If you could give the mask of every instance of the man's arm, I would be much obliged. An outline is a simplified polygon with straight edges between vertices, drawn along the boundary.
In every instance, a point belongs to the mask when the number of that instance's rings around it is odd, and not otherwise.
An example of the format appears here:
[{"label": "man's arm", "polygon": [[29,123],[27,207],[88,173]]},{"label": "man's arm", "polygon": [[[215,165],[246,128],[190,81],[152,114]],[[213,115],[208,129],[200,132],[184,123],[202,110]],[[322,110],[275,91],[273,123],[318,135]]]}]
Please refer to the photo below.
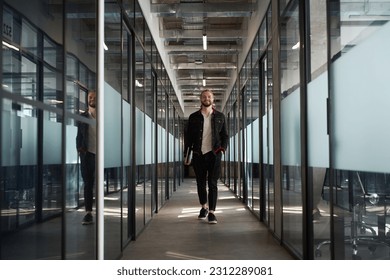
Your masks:
[{"label": "man's arm", "polygon": [[229,136],[227,131],[226,122],[225,116],[223,116],[223,125],[220,133],[221,145],[224,151],[226,150],[228,146]]}]

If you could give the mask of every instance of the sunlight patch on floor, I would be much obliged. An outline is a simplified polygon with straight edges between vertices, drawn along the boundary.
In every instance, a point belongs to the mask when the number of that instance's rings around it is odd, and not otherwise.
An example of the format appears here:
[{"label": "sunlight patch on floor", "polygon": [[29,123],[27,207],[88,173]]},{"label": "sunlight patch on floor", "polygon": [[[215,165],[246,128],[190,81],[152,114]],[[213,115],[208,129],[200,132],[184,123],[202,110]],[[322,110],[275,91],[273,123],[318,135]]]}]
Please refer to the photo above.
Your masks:
[{"label": "sunlight patch on floor", "polygon": [[170,251],[167,251],[166,254],[166,256],[170,257],[179,258],[177,259],[192,260],[206,260],[205,258],[201,258],[193,256],[182,254]]},{"label": "sunlight patch on floor", "polygon": [[217,200],[225,200],[232,199],[236,199],[236,197],[232,195],[233,196],[227,196],[221,197]]}]

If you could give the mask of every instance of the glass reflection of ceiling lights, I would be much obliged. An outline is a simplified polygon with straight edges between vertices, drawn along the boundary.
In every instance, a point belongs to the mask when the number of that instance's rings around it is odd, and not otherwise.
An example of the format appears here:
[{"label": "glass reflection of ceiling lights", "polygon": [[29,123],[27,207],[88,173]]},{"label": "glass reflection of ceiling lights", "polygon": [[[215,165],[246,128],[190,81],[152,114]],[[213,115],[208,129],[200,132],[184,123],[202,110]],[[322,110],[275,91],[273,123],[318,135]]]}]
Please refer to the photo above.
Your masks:
[{"label": "glass reflection of ceiling lights", "polygon": [[207,50],[207,34],[205,33],[203,33],[203,49],[206,50]]},{"label": "glass reflection of ceiling lights", "polygon": [[16,51],[20,51],[21,50],[17,47],[11,44],[4,41],[2,41],[3,46],[8,47],[6,48],[12,49]]},{"label": "glass reflection of ceiling lights", "polygon": [[46,103],[53,105],[62,104],[63,104],[63,101],[54,99],[46,99],[45,102]]},{"label": "glass reflection of ceiling lights", "polygon": [[135,80],[135,83],[136,87],[142,88],[143,86],[144,85],[137,80]]},{"label": "glass reflection of ceiling lights", "polygon": [[300,42],[298,42],[293,46],[292,47],[293,50],[299,49],[300,45]]}]

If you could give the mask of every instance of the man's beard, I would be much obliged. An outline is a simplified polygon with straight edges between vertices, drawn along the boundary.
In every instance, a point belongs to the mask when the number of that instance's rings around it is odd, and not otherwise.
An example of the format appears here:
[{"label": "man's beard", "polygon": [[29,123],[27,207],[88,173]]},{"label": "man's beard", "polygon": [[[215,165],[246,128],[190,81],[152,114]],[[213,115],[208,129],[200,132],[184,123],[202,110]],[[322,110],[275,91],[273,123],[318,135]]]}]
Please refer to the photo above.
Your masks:
[{"label": "man's beard", "polygon": [[207,102],[202,102],[202,105],[205,107],[210,107],[212,104],[212,102],[206,103]]}]

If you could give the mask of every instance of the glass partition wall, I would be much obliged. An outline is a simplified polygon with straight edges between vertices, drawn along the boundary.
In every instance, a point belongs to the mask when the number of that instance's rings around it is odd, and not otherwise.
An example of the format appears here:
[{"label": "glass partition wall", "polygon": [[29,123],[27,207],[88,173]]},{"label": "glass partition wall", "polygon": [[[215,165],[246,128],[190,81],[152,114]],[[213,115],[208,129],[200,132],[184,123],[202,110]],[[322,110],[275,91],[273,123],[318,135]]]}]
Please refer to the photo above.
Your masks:
[{"label": "glass partition wall", "polygon": [[297,254],[302,254],[302,196],[301,173],[301,148],[300,97],[300,66],[299,51],[300,47],[299,24],[299,1],[294,0],[289,2],[288,7],[282,11],[280,18],[280,37],[281,41],[280,50],[280,96],[281,104],[280,121],[281,131],[280,135],[281,141],[281,161],[282,183],[283,223],[283,239],[294,250],[298,250]]},{"label": "glass partition wall", "polygon": [[[62,94],[65,86],[63,37],[54,30],[62,27],[64,22],[62,14],[54,11],[45,14],[37,7],[32,11],[41,18],[40,24],[36,23],[29,7],[10,1],[4,1],[2,8],[3,30],[1,55],[2,59],[1,118],[1,153],[0,198],[1,259],[61,259],[63,255],[61,239],[62,231],[61,227],[64,221],[63,210],[66,200],[64,182],[64,152],[63,147],[66,140],[64,100],[68,97]],[[50,21],[53,28],[43,33],[41,26]],[[41,240],[46,235],[47,242],[31,245],[31,240]],[[71,203],[77,205],[79,201],[72,199]],[[76,158],[74,153],[68,157]],[[74,184],[68,186],[73,190]]]},{"label": "glass partition wall", "polygon": [[[77,126],[82,123],[95,126],[94,122],[80,115],[88,109],[87,97],[89,90],[96,90],[96,20],[97,12],[96,1],[81,1],[69,0],[54,4],[49,1],[35,0],[28,7],[20,1],[2,1],[3,24],[2,73],[2,88],[0,98],[1,117],[0,230],[0,259],[97,259],[95,202],[93,208],[94,223],[90,225],[81,225],[84,214],[84,183],[81,176],[80,161],[76,146]],[[104,126],[104,220],[105,225],[104,244],[104,259],[117,259],[126,245],[137,237],[145,225],[161,207],[167,197],[165,192],[179,187],[181,181],[169,177],[174,176],[158,166],[167,166],[167,158],[164,154],[166,145],[174,145],[179,135],[174,129],[182,114],[176,107],[175,94],[165,95],[170,90],[170,82],[154,42],[147,32],[142,13],[135,1],[127,0],[120,5],[111,1],[105,5],[105,71],[103,96]],[[165,122],[170,109],[176,116],[169,127]],[[154,179],[156,175],[163,176],[161,180]]]},{"label": "glass partition wall", "polygon": [[[279,0],[270,5],[252,45],[238,71],[238,78],[225,107],[225,112],[229,119],[230,146],[226,158],[223,181],[269,228],[297,258],[320,259],[389,259],[390,231],[388,214],[389,192],[388,162],[390,158],[385,142],[389,138],[382,122],[388,118],[386,93],[388,89],[385,68],[389,63],[385,50],[389,45],[388,16],[390,1],[371,2],[365,1],[311,1]],[[259,95],[262,120],[257,129],[255,99]],[[261,162],[258,186],[256,170],[257,156]],[[280,43],[271,44],[273,39],[271,35],[276,35]],[[271,14],[271,7],[279,10]],[[261,141],[256,140],[259,133]],[[237,86],[240,90],[237,97]]]},{"label": "glass partition wall", "polygon": [[[332,193],[327,192],[325,198],[332,201],[333,211],[334,234],[338,236],[332,244],[334,259],[388,259],[390,251],[389,236],[389,204],[390,200],[389,167],[390,151],[388,147],[389,132],[387,128],[390,115],[388,108],[389,100],[388,66],[390,62],[388,51],[390,44],[390,24],[389,19],[390,1],[340,1],[329,1],[329,13],[333,15],[330,19],[330,64],[329,75],[331,116],[330,127],[331,164],[334,170],[328,182],[335,187]],[[322,252],[325,245],[319,248],[318,254]]]},{"label": "glass partition wall", "polygon": [[324,194],[329,191],[329,180],[325,188],[326,177],[329,177],[329,139],[327,123],[327,104],[329,96],[328,83],[327,48],[327,19],[326,14],[322,13],[327,7],[326,0],[310,3],[307,12],[309,17],[308,22],[308,27],[311,34],[307,51],[311,60],[307,64],[308,71],[307,90],[307,130],[308,137],[307,141],[308,145],[308,186],[311,191],[312,203],[311,211],[311,215],[313,228],[313,250],[315,258],[327,259],[331,259],[330,246],[321,245],[330,241],[330,207],[329,200],[326,200]]},{"label": "glass partition wall", "polygon": [[[223,164],[222,180],[297,259],[389,259],[390,250],[389,189],[389,168],[390,154],[387,144],[390,137],[386,121],[389,117],[388,101],[389,29],[390,1],[325,1],[270,0],[256,33],[251,38],[247,53],[242,53],[236,81],[223,109],[227,119],[230,140]],[[84,188],[75,138],[78,124],[95,124],[79,114],[88,110],[87,92],[96,88],[96,1],[67,0],[54,4],[50,1],[35,0],[28,6],[21,1],[3,0],[2,5],[3,26],[1,55],[2,71],[0,138],[0,259],[96,259],[96,223],[86,226],[80,224],[84,214]],[[104,132],[104,185],[105,259],[117,259],[128,243],[136,239],[142,230],[180,185],[183,172],[181,147],[184,118],[170,80],[137,1],[125,0],[106,4],[105,27]]]}]

